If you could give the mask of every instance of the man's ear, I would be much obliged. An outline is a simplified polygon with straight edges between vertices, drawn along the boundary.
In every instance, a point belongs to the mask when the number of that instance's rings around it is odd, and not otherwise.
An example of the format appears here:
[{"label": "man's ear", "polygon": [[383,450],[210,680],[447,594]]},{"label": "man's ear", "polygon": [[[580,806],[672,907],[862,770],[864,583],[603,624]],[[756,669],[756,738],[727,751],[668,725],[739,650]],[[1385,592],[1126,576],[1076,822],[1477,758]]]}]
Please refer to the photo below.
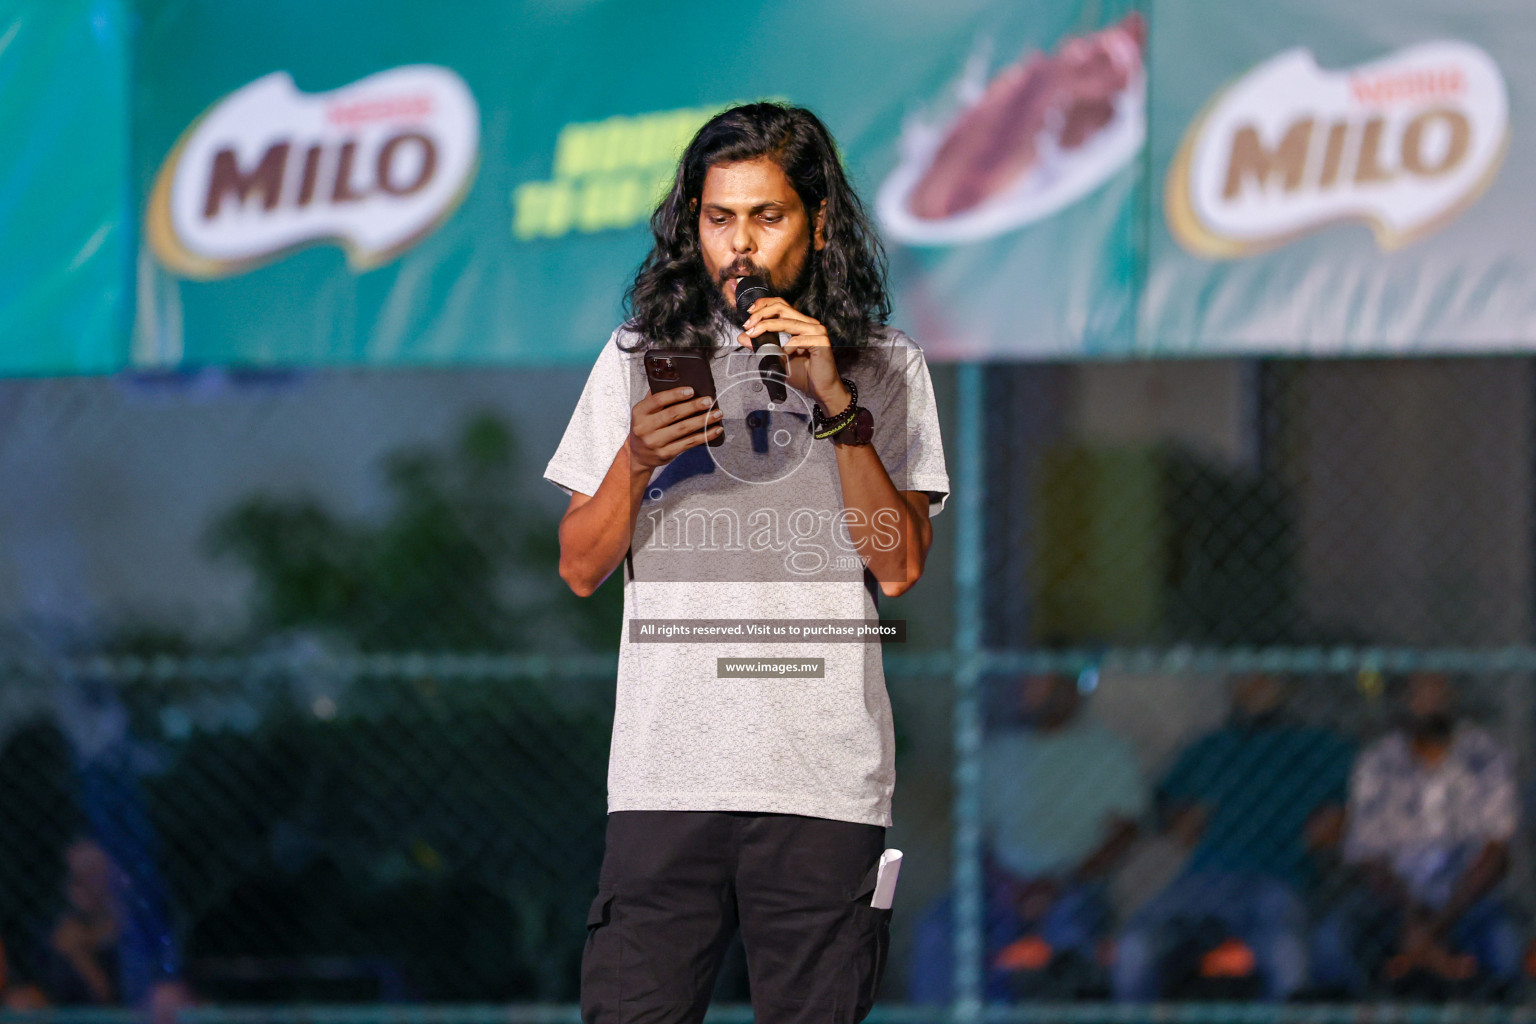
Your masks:
[{"label": "man's ear", "polygon": [[822,250],[825,246],[824,224],[827,199],[822,199],[816,212],[813,230],[813,245],[816,250]]}]

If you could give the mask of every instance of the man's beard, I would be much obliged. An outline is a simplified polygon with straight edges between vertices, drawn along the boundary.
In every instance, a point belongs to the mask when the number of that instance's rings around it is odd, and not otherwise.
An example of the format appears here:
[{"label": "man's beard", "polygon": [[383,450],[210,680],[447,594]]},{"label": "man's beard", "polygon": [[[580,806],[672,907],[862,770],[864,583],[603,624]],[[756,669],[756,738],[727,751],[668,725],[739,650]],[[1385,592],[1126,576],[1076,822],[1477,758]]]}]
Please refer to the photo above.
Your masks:
[{"label": "man's beard", "polygon": [[1232,723],[1236,728],[1246,731],[1259,731],[1271,729],[1284,723],[1284,712],[1282,708],[1276,707],[1254,712],[1239,709],[1234,711],[1231,717]]},{"label": "man's beard", "polygon": [[[736,305],[725,296],[724,285],[731,279],[744,276],[758,276],[764,280],[771,294],[782,297],[792,306],[796,306],[811,282],[818,253],[811,248],[794,280],[786,287],[782,287],[767,270],[749,258],[739,259],[722,268],[712,282],[701,281],[710,297],[712,311],[739,327],[744,325],[748,315],[738,311]],[[701,279],[707,276],[701,262],[699,267]]]},{"label": "man's beard", "polygon": [[1410,729],[1414,738],[1426,743],[1443,743],[1450,739],[1455,727],[1454,717],[1448,713],[1437,712],[1424,715],[1411,715],[1410,720]]}]

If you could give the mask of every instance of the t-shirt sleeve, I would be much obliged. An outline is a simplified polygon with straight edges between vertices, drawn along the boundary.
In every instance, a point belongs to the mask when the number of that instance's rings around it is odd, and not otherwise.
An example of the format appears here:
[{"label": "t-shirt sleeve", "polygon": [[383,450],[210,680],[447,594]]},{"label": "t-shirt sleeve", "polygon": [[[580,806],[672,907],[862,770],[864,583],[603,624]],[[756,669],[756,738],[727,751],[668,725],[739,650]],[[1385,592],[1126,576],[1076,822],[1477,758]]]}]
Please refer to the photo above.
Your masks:
[{"label": "t-shirt sleeve", "polygon": [[1480,798],[1468,801],[1470,814],[1469,832],[1481,842],[1508,842],[1514,837],[1519,821],[1519,794],[1511,759],[1501,744],[1489,734],[1479,730],[1471,759],[1471,767],[1477,778]]},{"label": "t-shirt sleeve", "polygon": [[1150,803],[1147,786],[1134,755],[1128,747],[1116,737],[1103,749],[1103,761],[1094,775],[1095,784],[1105,786],[1104,803],[1108,812],[1137,822],[1147,815]]},{"label": "t-shirt sleeve", "polygon": [[1390,854],[1394,849],[1389,802],[1386,744],[1390,738],[1374,745],[1362,754],[1353,767],[1349,787],[1343,855],[1346,863],[1359,863]]},{"label": "t-shirt sleeve", "polygon": [[632,404],[629,393],[629,371],[627,357],[617,346],[619,332],[615,332],[598,356],[560,442],[543,475],[567,494],[578,492],[591,496],[596,491],[629,433]]},{"label": "t-shirt sleeve", "polygon": [[1164,799],[1174,804],[1199,803],[1206,798],[1211,787],[1210,773],[1214,742],[1212,737],[1207,736],[1196,741],[1182,752],[1159,786],[1159,792]]},{"label": "t-shirt sleeve", "polygon": [[1009,743],[1011,739],[996,735],[989,735],[981,750],[981,763],[984,797],[982,801],[981,812],[983,830],[988,839],[996,841],[1006,802],[1001,796],[1007,791],[1007,780],[1011,780],[1016,773],[1010,770]]},{"label": "t-shirt sleeve", "polygon": [[890,357],[895,363],[883,371],[899,376],[900,386],[882,389],[881,406],[870,408],[875,420],[874,445],[896,489],[927,491],[930,496],[929,516],[941,512],[949,493],[950,485],[943,451],[937,407],[930,375],[923,353],[915,344],[909,342],[891,347]]},{"label": "t-shirt sleeve", "polygon": [[1356,743],[1341,737],[1332,737],[1327,747],[1327,754],[1319,772],[1321,783],[1320,805],[1347,806],[1351,773],[1357,754]]}]

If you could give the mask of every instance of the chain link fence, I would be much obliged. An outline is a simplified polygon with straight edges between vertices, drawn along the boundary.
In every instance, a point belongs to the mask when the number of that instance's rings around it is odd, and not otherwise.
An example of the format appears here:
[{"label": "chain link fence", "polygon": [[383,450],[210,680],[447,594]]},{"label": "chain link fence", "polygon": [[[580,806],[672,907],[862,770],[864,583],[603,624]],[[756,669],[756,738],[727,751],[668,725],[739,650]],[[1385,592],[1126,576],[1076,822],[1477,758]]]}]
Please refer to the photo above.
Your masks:
[{"label": "chain link fence", "polygon": [[601,855],[604,777],[612,689],[566,678],[530,678],[524,669],[342,665],[302,656],[236,662],[220,672],[181,663],[168,671],[96,676],[86,667],[65,677],[8,678],[7,687],[48,689],[57,713],[17,727],[0,756],[6,769],[3,922],[18,972],[60,985],[87,983],[56,934],[59,921],[115,901],[124,920],[122,955],[115,993],[153,977],[184,976],[201,996],[217,1002],[571,1000],[577,974],[570,922],[581,922]]},{"label": "chain link fence", "polygon": [[[993,1017],[1119,1021],[1146,1000],[1172,1001],[1167,1019],[1230,1019],[1302,1003],[1312,1019],[1350,1019],[1348,1006],[1483,1001],[1513,1020],[1528,990],[1532,701],[1533,361],[1522,359],[988,365],[978,416],[983,482],[978,620],[967,621],[956,372],[934,367],[956,501],[940,518],[924,584],[881,610],[909,622],[908,643],[885,649],[898,733],[895,845],[908,852],[881,1008],[886,1020],[944,1020],[971,971]],[[194,374],[186,377],[0,383],[0,541],[10,570],[0,582],[0,927],[9,1008],[138,1006],[168,985],[182,986],[209,1019],[249,1006],[269,1020],[391,1011],[573,1020],[583,923],[598,869],[619,608],[614,580],[587,602],[570,597],[555,575],[554,525],[565,498],[538,477],[584,380],[584,371]],[[723,1006],[744,1002],[749,988],[738,949],[716,989]],[[978,627],[979,651],[956,639]]]}]

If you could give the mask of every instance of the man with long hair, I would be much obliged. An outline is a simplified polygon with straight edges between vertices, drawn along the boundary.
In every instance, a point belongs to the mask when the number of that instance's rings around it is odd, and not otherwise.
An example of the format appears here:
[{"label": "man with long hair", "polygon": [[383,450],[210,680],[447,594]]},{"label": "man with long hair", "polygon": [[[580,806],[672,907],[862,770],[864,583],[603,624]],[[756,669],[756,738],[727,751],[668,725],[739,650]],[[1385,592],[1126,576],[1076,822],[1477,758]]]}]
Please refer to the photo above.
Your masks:
[{"label": "man with long hair", "polygon": [[[949,489],[928,371],[916,344],[889,327],[883,252],[825,126],[808,110],[762,102],[726,110],[705,124],[684,151],[671,189],[651,218],[654,243],[627,295],[631,317],[605,344],[545,476],[571,495],[560,529],[562,578],[583,597],[624,564],[624,620],[609,775],[606,849],[582,967],[582,1014],[589,1023],[702,1021],[726,947],[740,928],[756,1020],[767,1022],[861,1020],[872,1004],[888,944],[889,912],[870,904],[894,787],[893,729],[881,662],[878,599],[904,593],[921,575],[932,535],[929,518],[941,508]],[[680,387],[650,393],[645,354],[706,361],[716,395],[695,395]],[[787,358],[788,399],[775,402],[760,373],[752,342],[763,335],[780,339]],[[763,278],[771,292],[738,312],[737,284],[748,275]]]}]

